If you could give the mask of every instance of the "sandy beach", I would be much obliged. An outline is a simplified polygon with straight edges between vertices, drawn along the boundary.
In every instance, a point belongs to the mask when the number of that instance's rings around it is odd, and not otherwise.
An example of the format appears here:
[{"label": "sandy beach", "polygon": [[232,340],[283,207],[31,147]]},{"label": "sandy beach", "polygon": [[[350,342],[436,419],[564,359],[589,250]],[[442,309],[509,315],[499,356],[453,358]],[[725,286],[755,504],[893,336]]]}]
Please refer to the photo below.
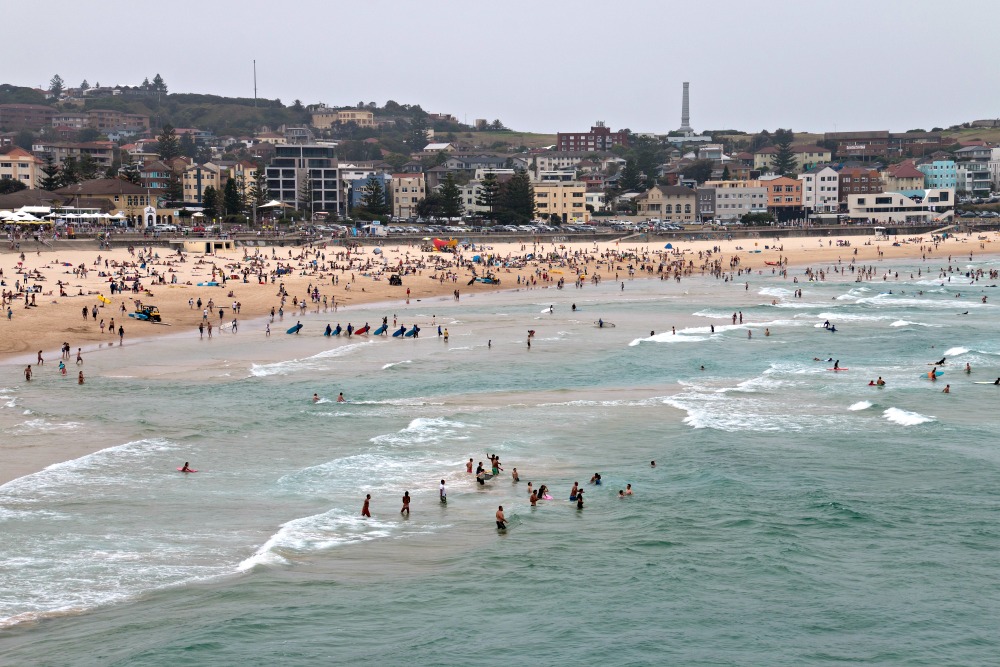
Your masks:
[{"label": "sandy beach", "polygon": [[[771,273],[781,268],[823,267],[841,262],[867,263],[916,257],[941,258],[929,267],[947,266],[949,256],[980,256],[996,251],[1000,238],[994,231],[986,235],[952,237],[931,250],[929,235],[894,239],[900,245],[868,236],[676,242],[670,251],[661,243],[635,243],[632,239],[611,242],[485,243],[458,249],[458,253],[423,252],[415,245],[386,243],[377,255],[371,246],[348,250],[321,243],[306,247],[237,249],[212,255],[185,253],[183,257],[163,246],[146,247],[153,259],[139,260],[143,248],[104,250],[43,250],[20,253],[11,251],[0,253],[5,293],[15,292],[4,308],[0,355],[9,360],[34,361],[40,349],[45,359],[56,359],[64,342],[84,352],[119,342],[118,327],[124,327],[125,341],[187,331],[194,336],[210,301],[213,307],[209,319],[213,326],[261,318],[283,306],[279,286],[285,285],[284,322],[325,309],[327,313],[357,304],[411,300],[510,289],[542,289],[555,286],[561,278],[569,285],[582,273],[587,280],[656,277],[660,262],[673,263],[671,275],[683,261],[685,274],[699,275],[711,268],[709,262],[720,262],[722,271],[739,268]],[[516,266],[509,268],[475,268],[480,276],[492,271],[501,284],[468,283],[473,275],[471,261],[475,255],[498,257]],[[129,318],[138,301],[158,307],[164,324],[158,325]],[[33,306],[25,307],[25,295],[14,285],[23,283],[26,270],[31,276]],[[389,285],[388,277],[402,266],[403,286]],[[124,280],[126,291],[111,294],[111,279]],[[629,257],[636,258],[634,275],[629,276]],[[307,297],[309,287],[318,292],[318,301]],[[263,259],[257,263],[246,261],[256,253]],[[239,314],[232,313],[234,301],[239,303]],[[304,312],[298,304],[304,298],[308,301]],[[197,286],[214,280],[220,286]],[[290,271],[275,277],[279,267]],[[349,311],[341,317],[346,328]],[[168,284],[158,284],[158,274]],[[102,304],[99,294],[111,301]]]}]

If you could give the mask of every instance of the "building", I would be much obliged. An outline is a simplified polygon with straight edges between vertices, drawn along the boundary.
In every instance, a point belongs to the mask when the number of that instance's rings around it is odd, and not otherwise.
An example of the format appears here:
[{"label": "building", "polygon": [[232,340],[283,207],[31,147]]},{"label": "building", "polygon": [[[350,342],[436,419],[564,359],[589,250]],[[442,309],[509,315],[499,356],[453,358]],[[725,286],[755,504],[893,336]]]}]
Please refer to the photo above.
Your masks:
[{"label": "building", "polygon": [[803,181],[783,176],[760,179],[761,185],[766,188],[767,196],[767,209],[780,221],[803,217],[803,212]]},{"label": "building", "polygon": [[454,145],[450,143],[429,143],[423,148],[422,152],[426,154],[435,154],[441,152],[453,153],[457,151]]},{"label": "building", "polygon": [[334,109],[322,108],[312,112],[312,125],[318,129],[329,129],[335,125],[340,125],[348,123],[354,123],[359,127],[370,128],[375,126],[374,114],[372,111],[359,109]]},{"label": "building", "polygon": [[957,192],[978,197],[991,195],[993,181],[988,162],[961,162],[956,164]]},{"label": "building", "polygon": [[861,194],[851,194],[847,200],[847,214],[853,220],[863,220],[880,223],[902,223],[909,222],[924,223],[948,220],[954,216],[955,191],[949,188],[943,189],[925,189],[912,196],[908,196],[895,192],[888,192],[865,195]]},{"label": "building", "polygon": [[[747,214],[756,213],[766,213],[768,209],[768,189],[758,180],[720,180],[705,182],[704,187],[699,189],[699,213],[703,219],[738,220]],[[711,199],[701,196],[703,190],[712,190]],[[712,215],[708,217],[704,215],[710,211]]]},{"label": "building", "polygon": [[[792,145],[791,149],[794,159],[794,171],[798,173],[810,170],[818,165],[829,163],[832,158],[831,150],[815,145]],[[778,151],[777,147],[769,146],[755,151],[753,155],[754,159],[753,168],[760,171],[768,171],[774,169],[774,160]]]},{"label": "building", "polygon": [[702,187],[697,188],[698,212],[699,220],[703,222],[716,220],[716,196],[717,192],[715,188],[707,185]]},{"label": "building", "polygon": [[88,118],[88,127],[98,130],[103,134],[113,131],[121,131],[137,133],[149,132],[150,126],[149,117],[145,115],[128,113],[116,110],[98,109],[86,110]]},{"label": "building", "polygon": [[392,175],[391,194],[393,217],[406,218],[417,216],[417,204],[425,198],[425,192],[426,188],[423,174],[400,173]]},{"label": "building", "polygon": [[587,186],[587,190],[585,196],[585,203],[589,210],[596,211],[605,211],[607,208],[606,193],[602,190],[594,190],[590,189],[589,185],[585,183]]},{"label": "building", "polygon": [[696,191],[682,186],[669,186],[657,185],[635,198],[638,215],[662,220],[667,222],[692,223],[698,221],[698,204]]},{"label": "building", "polygon": [[339,167],[334,148],[329,146],[296,144],[276,146],[275,155],[265,173],[269,190],[277,200],[293,205],[297,210],[341,212],[341,185]]},{"label": "building", "polygon": [[612,132],[603,121],[599,121],[591,127],[590,132],[582,133],[557,133],[557,151],[579,151],[583,152],[606,151],[617,145],[629,146],[628,132],[624,131]]},{"label": "building", "polygon": [[854,194],[862,194],[879,193],[883,191],[881,177],[878,171],[859,167],[845,167],[839,171],[838,195],[841,202],[845,202],[848,196]]},{"label": "building", "polygon": [[583,182],[571,181],[567,182],[557,181],[547,181],[533,184],[535,204],[535,215],[539,217],[545,216],[550,220],[556,222],[568,222],[587,223],[590,219],[590,214],[586,207],[586,186]]},{"label": "building", "polygon": [[888,155],[889,131],[864,131],[862,132],[829,132],[824,134],[824,141],[837,143],[835,151],[839,159],[850,159],[864,161],[869,161]]},{"label": "building", "polygon": [[148,189],[151,193],[158,194],[165,193],[169,187],[172,173],[169,165],[159,160],[152,160],[143,164],[139,169],[139,173],[142,186]]},{"label": "building", "polygon": [[216,165],[210,162],[201,165],[195,164],[186,168],[181,175],[183,199],[184,203],[203,204],[205,191],[210,187],[221,194],[223,188],[221,169]]},{"label": "building", "polygon": [[[463,172],[470,177],[473,177],[477,169],[490,169],[507,168],[509,160],[503,157],[490,155],[450,155],[441,165],[452,171],[459,172]],[[422,169],[421,163],[416,164]]]},{"label": "building", "polygon": [[37,131],[52,126],[52,121],[56,113],[55,109],[46,105],[23,104],[0,104],[0,129],[10,132],[17,132],[23,130]]},{"label": "building", "polygon": [[817,166],[798,175],[803,185],[802,197],[803,207],[807,213],[816,214],[836,214],[839,209],[839,173],[829,166]]},{"label": "building", "polygon": [[[63,200],[74,205],[77,199],[100,200],[103,208],[114,214],[120,212],[132,223],[140,222],[145,208],[151,206],[155,208],[159,205],[158,196],[147,189],[122,179],[96,179],[79,183],[55,190],[54,194],[61,196]],[[167,221],[165,217],[170,216],[172,221],[172,213],[157,211],[156,222]]]},{"label": "building", "polygon": [[590,157],[588,153],[584,152],[545,152],[532,155],[529,164],[528,162],[529,170],[536,176],[542,172],[548,172],[568,169],[576,171],[579,165]]},{"label": "building", "polygon": [[887,192],[897,192],[908,195],[925,189],[925,178],[924,173],[916,168],[912,162],[907,161],[894,165],[890,165],[882,172],[883,190]]},{"label": "building", "polygon": [[992,147],[985,145],[971,145],[960,148],[954,152],[956,161],[969,162],[986,162],[990,160],[992,153]]},{"label": "building", "polygon": [[88,114],[84,112],[64,111],[57,111],[52,118],[51,125],[53,128],[62,127],[68,127],[77,130],[88,128],[90,127],[90,118]]},{"label": "building", "polygon": [[57,164],[62,165],[69,157],[79,161],[86,156],[93,160],[99,167],[106,169],[112,166],[114,159],[114,142],[102,141],[78,143],[70,142],[49,142],[40,139],[38,143],[33,144],[32,150],[35,154],[50,155]]},{"label": "building", "polygon": [[956,163],[952,160],[936,160],[929,162],[916,165],[916,168],[924,174],[925,180],[925,187],[929,189],[949,189],[957,190],[958,186],[957,175],[957,168]]},{"label": "building", "polygon": [[44,162],[33,154],[17,146],[6,146],[0,150],[0,179],[10,179],[21,183],[29,189],[36,189],[44,176],[41,170]]},{"label": "building", "polygon": [[[348,181],[349,187],[348,199],[351,210],[359,207],[363,205],[363,201],[370,178],[374,178],[380,183],[387,203],[391,198],[392,178],[390,174],[378,172],[371,170],[369,175],[353,178]],[[344,178],[344,173],[342,170],[342,178]]]}]

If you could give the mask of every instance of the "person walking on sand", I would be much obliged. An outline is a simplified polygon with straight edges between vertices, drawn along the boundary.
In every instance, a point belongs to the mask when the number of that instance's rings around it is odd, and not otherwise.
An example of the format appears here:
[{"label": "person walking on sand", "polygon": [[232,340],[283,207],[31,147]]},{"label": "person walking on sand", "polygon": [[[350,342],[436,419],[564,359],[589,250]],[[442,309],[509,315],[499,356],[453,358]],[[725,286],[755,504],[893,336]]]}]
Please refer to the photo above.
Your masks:
[{"label": "person walking on sand", "polygon": [[408,491],[404,491],[402,499],[402,503],[401,514],[406,514],[408,517],[410,513],[410,497]]},{"label": "person walking on sand", "polygon": [[371,495],[367,493],[365,498],[361,512],[361,516],[371,518],[370,509],[370,505]]},{"label": "person walking on sand", "polygon": [[41,366],[44,363],[43,358],[43,354],[42,350],[39,350],[37,356],[37,365]]},{"label": "person walking on sand", "polygon": [[502,505],[499,505],[496,514],[496,522],[498,530],[505,530],[507,526],[506,525],[506,518],[505,518]]}]

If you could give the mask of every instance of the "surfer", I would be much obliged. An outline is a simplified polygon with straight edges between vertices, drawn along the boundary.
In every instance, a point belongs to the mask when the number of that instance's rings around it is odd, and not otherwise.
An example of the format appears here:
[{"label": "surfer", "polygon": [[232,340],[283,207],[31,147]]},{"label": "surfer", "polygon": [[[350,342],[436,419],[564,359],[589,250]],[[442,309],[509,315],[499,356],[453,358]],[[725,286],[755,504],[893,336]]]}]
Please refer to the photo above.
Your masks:
[{"label": "surfer", "polygon": [[189,466],[189,462],[185,461],[180,471],[183,472],[193,472],[193,471]]},{"label": "surfer", "polygon": [[506,521],[503,510],[503,506],[499,505],[496,514],[496,522],[498,530],[506,530]]},{"label": "surfer", "polygon": [[836,360],[834,364],[834,370],[839,370],[839,360]]},{"label": "surfer", "polygon": [[599,318],[598,323],[599,328],[603,328],[604,324],[603,319],[601,318]]},{"label": "surfer", "polygon": [[824,323],[824,328],[829,329],[831,325],[830,321],[828,320],[827,319]]},{"label": "surfer", "polygon": [[941,366],[945,365],[946,359],[944,356],[940,361],[934,363],[933,365]]},{"label": "surfer", "polygon": [[998,377],[996,381],[992,384],[996,385],[1000,385],[1000,377]]}]

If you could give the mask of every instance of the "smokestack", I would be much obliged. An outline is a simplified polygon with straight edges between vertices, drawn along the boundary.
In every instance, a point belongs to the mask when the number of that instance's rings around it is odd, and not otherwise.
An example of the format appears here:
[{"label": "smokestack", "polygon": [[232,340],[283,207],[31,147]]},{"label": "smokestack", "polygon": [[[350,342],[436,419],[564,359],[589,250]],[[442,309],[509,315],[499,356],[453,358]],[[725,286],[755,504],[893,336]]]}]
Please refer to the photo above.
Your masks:
[{"label": "smokestack", "polygon": [[679,131],[689,133],[693,133],[693,129],[690,125],[689,102],[689,82],[683,82],[682,118],[682,122]]}]

